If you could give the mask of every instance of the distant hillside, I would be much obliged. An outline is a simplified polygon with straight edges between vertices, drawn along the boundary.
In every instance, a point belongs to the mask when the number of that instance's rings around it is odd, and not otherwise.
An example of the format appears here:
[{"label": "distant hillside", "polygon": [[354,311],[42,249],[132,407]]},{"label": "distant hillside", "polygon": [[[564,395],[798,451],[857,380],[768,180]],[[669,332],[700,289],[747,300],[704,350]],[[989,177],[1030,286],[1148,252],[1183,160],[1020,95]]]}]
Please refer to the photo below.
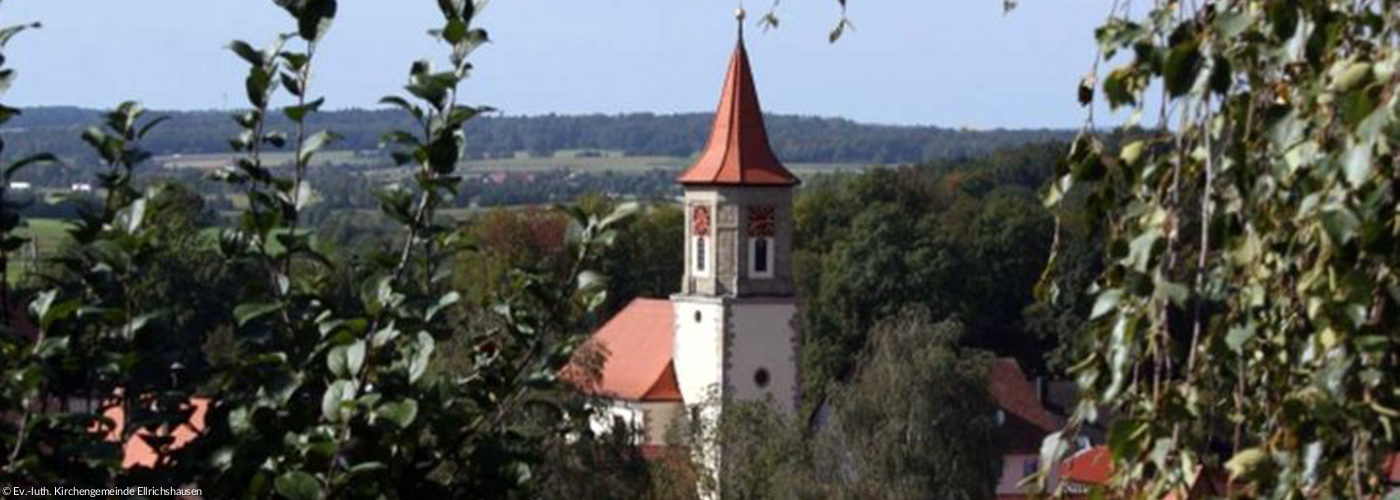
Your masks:
[{"label": "distant hillside", "polygon": [[[775,115],[768,117],[771,140],[780,157],[789,162],[887,164],[919,162],[936,159],[982,156],[1000,148],[1069,138],[1069,132],[1061,130],[1008,130],[966,131],[926,126],[896,126],[863,124],[844,119]],[[704,145],[712,114],[700,113],[661,115],[647,113],[618,115],[487,117],[472,121],[466,126],[468,158],[510,157],[522,151],[543,157],[562,150],[598,150],[621,151],[631,156],[691,156]],[[23,115],[0,130],[11,152],[50,151],[81,164],[92,158],[78,137],[83,129],[99,121],[100,111],[67,107],[26,108]],[[235,127],[226,111],[192,111],[188,112],[162,112],[172,118],[148,139],[147,147],[157,154],[226,153],[228,137],[234,134]],[[408,126],[401,112],[388,110],[345,110],[315,114],[311,120],[313,128],[330,128],[343,136],[334,149],[377,150],[380,136],[389,129]],[[287,129],[287,121],[279,116],[272,122],[273,129]]]}]

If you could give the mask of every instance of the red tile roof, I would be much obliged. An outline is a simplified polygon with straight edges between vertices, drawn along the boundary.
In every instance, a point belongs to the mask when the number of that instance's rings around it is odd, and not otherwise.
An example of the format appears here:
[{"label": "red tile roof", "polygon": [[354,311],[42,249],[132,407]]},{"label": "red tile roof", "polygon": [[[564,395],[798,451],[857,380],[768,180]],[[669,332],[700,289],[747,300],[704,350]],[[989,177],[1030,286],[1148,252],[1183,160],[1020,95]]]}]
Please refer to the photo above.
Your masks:
[{"label": "red tile roof", "polygon": [[662,299],[636,299],[592,335],[585,350],[595,350],[603,355],[601,378],[595,385],[579,384],[586,390],[600,396],[638,401],[679,401],[680,395],[672,362],[673,354],[674,310],[671,301]]},{"label": "red tile roof", "polygon": [[[210,402],[207,398],[191,398],[189,402],[193,409],[189,421],[170,430],[168,435],[174,438],[170,449],[178,449],[193,440],[204,430],[205,418]],[[130,468],[138,466],[154,467],[158,458],[156,453],[141,436],[153,436],[157,434],[148,430],[140,430],[123,444],[124,451],[123,468]],[[103,416],[115,422],[115,426],[106,439],[114,442],[121,439],[125,423],[124,411],[119,405],[105,411]]]},{"label": "red tile roof", "polygon": [[731,60],[709,141],[696,163],[683,173],[679,180],[683,185],[753,185],[790,186],[799,183],[799,179],[783,166],[771,149],[745,47],[741,38],[737,44]]},{"label": "red tile roof", "polygon": [[1095,446],[1075,454],[1061,464],[1061,476],[1064,480],[1081,485],[1099,485],[1106,484],[1112,472],[1112,460],[1108,449],[1104,446]]},{"label": "red tile roof", "polygon": [[1382,477],[1388,482],[1392,484],[1400,484],[1400,453],[1390,453],[1384,458],[1382,466]]},{"label": "red tile roof", "polygon": [[[1101,485],[1106,484],[1113,471],[1113,466],[1110,453],[1106,446],[1100,445],[1079,452],[1064,461],[1061,465],[1061,477],[1066,480],[1083,486]],[[1391,484],[1400,484],[1400,453],[1390,453],[1383,459],[1381,475]],[[1219,478],[1212,478],[1214,482],[1219,482]]]},{"label": "red tile roof", "polygon": [[1010,414],[1018,417],[1046,432],[1053,432],[1059,429],[1059,423],[1043,406],[1034,388],[1027,379],[1014,358],[998,358],[994,363],[991,371],[989,389],[994,399],[1000,407]]},{"label": "red tile roof", "polygon": [[[1101,486],[1107,484],[1113,472],[1113,466],[1110,452],[1106,446],[1099,445],[1079,452],[1061,463],[1061,478],[1075,486],[1082,487]],[[1220,497],[1227,489],[1228,477],[1220,469],[1208,469],[1198,466],[1188,477],[1188,486],[1183,489],[1174,489],[1161,496],[1162,500],[1190,500]]]},{"label": "red tile roof", "polygon": [[640,398],[644,401],[667,401],[680,402],[684,400],[680,391],[674,366],[674,360],[668,362],[660,377],[646,393]]},{"label": "red tile roof", "polygon": [[1050,433],[1059,430],[1060,424],[1043,406],[1034,388],[1027,380],[1014,358],[999,358],[993,363],[989,377],[989,392],[998,406],[1004,412],[1003,433],[1006,438],[1007,451],[1013,453],[1033,453],[1040,449],[1042,440]]}]

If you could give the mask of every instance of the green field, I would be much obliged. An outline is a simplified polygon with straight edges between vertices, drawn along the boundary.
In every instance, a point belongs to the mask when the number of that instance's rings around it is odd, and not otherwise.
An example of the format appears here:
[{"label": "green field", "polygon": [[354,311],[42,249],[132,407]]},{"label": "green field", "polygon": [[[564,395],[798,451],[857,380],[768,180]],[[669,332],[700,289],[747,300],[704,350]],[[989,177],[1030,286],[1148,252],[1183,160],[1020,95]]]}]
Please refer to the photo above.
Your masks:
[{"label": "green field", "polygon": [[[518,154],[515,158],[497,159],[469,160],[463,162],[464,171],[478,173],[505,171],[545,171],[562,169],[586,173],[594,172],[642,173],[657,169],[678,171],[690,165],[695,159],[691,157],[657,156],[625,156],[618,152],[602,152],[601,156],[580,156],[575,151],[562,151],[550,158],[533,158]],[[786,166],[798,174],[821,172],[863,169],[865,165],[842,163],[791,163]]]},{"label": "green field", "polygon": [[[231,153],[220,153],[216,154],[179,154],[155,157],[152,162],[165,168],[178,169],[184,168],[205,169],[214,169],[232,165],[238,156]],[[317,153],[312,160],[312,165],[344,165],[371,166],[387,164],[387,160],[372,152],[362,154],[355,151],[345,150],[325,150]],[[288,151],[262,152],[263,164],[273,167],[291,165],[295,153]]]},{"label": "green field", "polygon": [[[642,173],[657,169],[679,171],[692,163],[695,158],[667,156],[627,156],[619,151],[596,151],[562,150],[549,157],[533,157],[521,152],[510,158],[477,159],[465,160],[461,163],[463,173],[518,172],[532,172],[566,170],[584,173],[612,172],[626,174]],[[360,152],[345,150],[326,150],[316,155],[312,165],[351,165],[365,167],[384,167],[368,174],[381,180],[392,181],[402,177],[407,170],[391,166],[388,158],[373,152]],[[231,154],[189,154],[156,157],[153,162],[167,168],[213,169],[232,165],[236,156]],[[863,169],[867,165],[848,163],[792,163],[787,166],[799,174]],[[294,155],[289,152],[263,153],[265,164],[273,166],[289,165]]]},{"label": "green field", "polygon": [[54,219],[26,219],[26,227],[22,227],[18,232],[21,236],[31,239],[31,246],[27,246],[15,254],[10,256],[6,271],[6,279],[11,282],[17,280],[24,272],[38,261],[55,254],[70,237],[66,230],[70,227],[65,221]]}]

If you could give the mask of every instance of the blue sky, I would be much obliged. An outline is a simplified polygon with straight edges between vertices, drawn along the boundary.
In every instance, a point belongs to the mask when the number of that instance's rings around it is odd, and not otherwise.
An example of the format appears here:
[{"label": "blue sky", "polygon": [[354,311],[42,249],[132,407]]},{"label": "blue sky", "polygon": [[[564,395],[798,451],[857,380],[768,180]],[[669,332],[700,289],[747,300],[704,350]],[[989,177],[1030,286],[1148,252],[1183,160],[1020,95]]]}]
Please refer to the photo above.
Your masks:
[{"label": "blue sky", "polygon": [[[786,0],[780,8],[781,29],[764,33],[750,25],[746,39],[767,112],[846,117],[865,122],[980,127],[1072,127],[1084,117],[1073,96],[1077,80],[1089,69],[1094,53],[1092,30],[1108,9],[1108,0],[1026,0],[1009,16],[1002,15],[1001,0],[850,0],[850,16],[857,29],[832,46],[824,38],[840,14],[835,0]],[[494,0],[479,21],[496,41],[477,52],[477,69],[463,96],[466,101],[493,105],[508,114],[711,111],[734,38],[734,0]],[[0,10],[0,23],[42,21],[46,27],[12,41],[8,58],[21,76],[6,98],[7,104],[106,107],[130,98],[161,109],[227,108],[241,105],[242,64],[223,47],[236,37],[260,44],[294,25],[270,0],[6,0]],[[399,88],[411,60],[442,53],[423,32],[439,22],[434,0],[341,0],[340,17],[321,49],[315,93],[327,96],[329,108],[366,107]],[[770,3],[765,0],[747,0],[751,24]]]}]

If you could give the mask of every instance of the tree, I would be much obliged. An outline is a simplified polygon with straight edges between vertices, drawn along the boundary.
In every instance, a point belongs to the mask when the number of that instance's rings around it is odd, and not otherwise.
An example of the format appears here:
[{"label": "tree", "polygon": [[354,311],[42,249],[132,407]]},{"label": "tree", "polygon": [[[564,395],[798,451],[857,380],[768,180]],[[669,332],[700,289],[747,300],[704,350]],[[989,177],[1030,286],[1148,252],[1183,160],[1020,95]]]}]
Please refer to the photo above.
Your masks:
[{"label": "tree", "polygon": [[638,500],[644,498],[654,490],[652,483],[652,466],[636,444],[636,431],[625,426],[616,426],[601,434],[595,434],[590,428],[593,418],[581,418],[575,422],[576,427],[573,433],[557,436],[544,444],[544,459],[539,467],[538,484],[533,488],[542,500],[569,500],[581,498],[604,500]]},{"label": "tree", "polygon": [[986,349],[998,349],[1002,354],[1013,355],[1039,373],[1044,352],[1055,345],[1028,333],[1021,313],[1035,302],[1033,289],[1040,279],[1051,249],[1053,232],[1052,214],[1042,208],[1032,192],[1015,186],[1004,186],[991,191],[970,224],[965,244],[974,268],[967,276],[967,293],[975,298],[967,301],[969,309],[964,316],[974,334],[968,340],[970,345]]},{"label": "tree", "polygon": [[841,479],[837,468],[835,448],[828,447],[830,440],[809,435],[802,421],[780,410],[772,400],[752,401],[727,400],[718,419],[694,416],[711,415],[721,400],[712,395],[709,399],[692,405],[688,416],[682,413],[668,431],[668,449],[653,461],[653,489],[650,497],[659,500],[667,498],[698,499],[717,495],[725,499],[765,500],[841,498]]},{"label": "tree", "polygon": [[[866,346],[869,328],[909,306],[927,308],[936,319],[957,318],[968,324],[964,344],[1017,358],[1022,365],[1040,373],[1045,365],[1042,351],[1057,348],[1088,312],[1087,307],[1035,309],[1032,288],[1042,277],[1054,236],[1053,214],[1036,200],[1032,190],[1042,186],[1063,148],[1052,145],[1036,145],[1002,152],[990,157],[943,161],[894,169],[876,168],[862,174],[817,177],[804,188],[795,205],[797,251],[794,260],[795,281],[806,302],[803,312],[804,350],[803,370],[810,407],[832,381],[849,377],[854,363],[850,354]],[[1055,322],[1028,319],[1048,311],[1056,314]],[[1059,209],[1072,217],[1082,211],[1077,205]],[[1089,282],[1081,276],[1073,284]]]},{"label": "tree", "polygon": [[[1001,444],[995,406],[988,389],[989,355],[958,346],[962,325],[948,321],[933,323],[928,313],[912,307],[896,317],[880,322],[869,334],[870,340],[854,378],[836,387],[810,423],[781,412],[769,401],[728,401],[718,422],[686,421],[672,427],[674,441],[682,450],[719,449],[720,462],[719,485],[724,498],[753,499],[991,499],[1002,472]],[[702,457],[692,453],[682,474],[704,478],[713,473]]]},{"label": "tree", "polygon": [[609,306],[604,308],[605,314],[619,310],[634,298],[642,297],[665,298],[679,291],[684,267],[684,212],[675,206],[655,204],[638,213],[619,228],[619,240],[610,248],[603,264],[603,271],[609,278]]},{"label": "tree", "polygon": [[808,389],[821,392],[825,384],[847,376],[854,365],[850,352],[859,351],[866,342],[866,333],[879,321],[896,314],[907,305],[918,305],[940,318],[959,312],[961,298],[956,295],[954,283],[961,279],[961,258],[951,243],[941,236],[936,225],[913,223],[896,204],[877,203],[858,212],[844,236],[823,259],[820,286],[804,311],[807,340],[804,344]]},{"label": "tree", "polygon": [[849,498],[919,499],[940,498],[963,500],[993,498],[1002,467],[995,405],[988,391],[989,355],[957,346],[963,328],[955,322],[932,323],[926,311],[911,310],[880,324],[871,334],[871,343],[855,381],[843,387],[832,401],[834,412],[832,427],[844,463],[853,477],[843,477]]},{"label": "tree", "polygon": [[821,460],[830,459],[830,454],[822,454],[824,442],[808,438],[799,422],[776,408],[772,401],[753,401],[749,402],[730,402],[721,416],[716,435],[722,448],[721,477],[722,498],[744,500],[812,499],[828,497],[837,490],[835,482],[823,478]]},{"label": "tree", "polygon": [[[1219,0],[1194,3],[1156,0],[1141,10],[1120,2],[1097,32],[1101,56],[1079,90],[1084,105],[1099,101],[1143,115],[1153,94],[1154,128],[1113,149],[1097,136],[1092,111],[1046,199],[1056,205],[1081,192],[1092,220],[1106,222],[1106,267],[1091,290],[1094,300],[1084,355],[1072,369],[1086,395],[1074,422],[1092,421],[1101,407],[1117,413],[1108,433],[1115,474],[1110,488],[1147,499],[1183,489],[1200,473],[1229,472],[1228,496],[1251,498],[1376,498],[1398,494],[1383,481],[1381,463],[1397,450],[1396,422],[1400,420],[1400,350],[1396,341],[1397,313],[1395,161],[1399,23],[1394,2],[1352,2]],[[1046,440],[1044,464],[1055,464],[1068,435]],[[1046,286],[1046,298],[1079,292]]]},{"label": "tree", "polygon": [[[461,233],[435,212],[457,186],[464,123],[489,108],[460,105],[458,88],[470,69],[468,58],[488,37],[472,23],[482,2],[439,0],[443,26],[429,33],[449,47],[448,68],[439,72],[425,61],[412,64],[405,97],[386,97],[415,127],[386,134],[396,160],[414,170],[410,187],[380,194],[383,212],[402,232],[389,251],[351,262],[333,260],[313,241],[306,218],[315,196],[312,158],[336,136],[307,122],[324,101],[310,94],[317,44],[331,26],[338,6],[334,0],[275,0],[294,19],[296,31],[261,49],[236,41],[229,48],[248,65],[248,107],[233,116],[240,131],[228,142],[239,158],[222,179],[249,199],[234,228],[220,232],[216,243],[201,230],[197,198],[178,188],[135,183],[135,171],[152,156],[143,143],[161,122],[132,101],[119,105],[81,136],[107,168],[99,175],[104,200],[74,225],[72,250],[51,264],[59,270],[29,299],[29,313],[0,285],[5,333],[0,339],[1,480],[10,485],[198,486],[206,496],[252,498],[517,498],[537,493],[533,476],[550,444],[573,430],[586,410],[556,376],[582,338],[586,320],[604,301],[603,277],[592,270],[629,210],[597,213],[564,206],[558,219],[571,226],[560,246],[562,273],[514,268],[508,285],[493,289],[489,309],[468,309],[448,281]],[[238,352],[194,377],[181,370],[200,355],[198,337],[217,328]],[[12,233],[21,221],[14,199],[0,199],[0,260],[24,242]],[[155,450],[154,463],[124,468],[123,444],[138,440]],[[198,397],[207,409],[199,436],[179,446],[171,430],[194,423]],[[53,158],[44,154],[0,168],[0,198],[16,170]],[[462,359],[448,371],[437,345],[461,345]],[[290,166],[271,167],[266,153],[285,147],[293,153]],[[266,126],[273,112],[293,125],[285,133]],[[270,104],[282,89],[293,103],[277,109]],[[0,106],[0,122],[19,113]],[[0,30],[0,45],[19,31]],[[121,426],[106,410],[122,409]],[[185,268],[185,259],[214,269]],[[464,320],[487,312],[491,321]],[[190,282],[208,276],[237,279]]]}]

